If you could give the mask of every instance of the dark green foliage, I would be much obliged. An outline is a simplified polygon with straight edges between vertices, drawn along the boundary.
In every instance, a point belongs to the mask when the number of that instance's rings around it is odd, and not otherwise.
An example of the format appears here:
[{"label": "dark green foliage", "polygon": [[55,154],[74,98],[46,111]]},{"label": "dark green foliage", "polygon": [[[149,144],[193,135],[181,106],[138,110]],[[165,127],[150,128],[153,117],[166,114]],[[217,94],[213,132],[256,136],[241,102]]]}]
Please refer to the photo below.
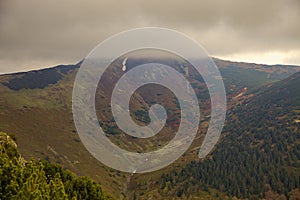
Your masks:
[{"label": "dark green foliage", "polygon": [[145,110],[139,109],[141,110],[136,110],[134,113],[135,117],[137,118],[142,122],[146,124],[149,124],[151,121],[147,111]]},{"label": "dark green foliage", "polygon": [[62,65],[52,68],[34,71],[33,71],[22,73],[15,74],[20,76],[11,79],[6,83],[1,83],[4,85],[9,88],[13,90],[28,89],[35,89],[37,88],[42,89],[46,87],[51,84],[55,84],[56,83],[63,78],[63,75],[67,73],[67,72],[76,68],[79,67],[80,62],[79,64],[75,65]]},{"label": "dark green foliage", "polygon": [[16,145],[12,139],[6,134],[0,132],[0,198],[3,199],[67,199],[112,199],[103,192],[101,186],[93,181],[86,177],[77,177],[72,173],[66,170],[62,169],[62,166],[51,164],[45,161],[34,161],[34,160],[27,162],[20,156],[17,150]]},{"label": "dark green foliage", "polygon": [[[165,185],[165,182],[170,182],[172,187],[177,187],[173,182],[180,183],[180,185],[188,184],[191,189],[194,185],[203,186],[202,189],[206,191],[208,186],[226,193],[230,196],[236,196],[242,198],[252,198],[261,199],[265,197],[265,193],[270,190],[277,194],[283,195],[287,198],[293,190],[300,187],[300,124],[294,120],[297,119],[299,107],[299,98],[300,72],[287,79],[275,84],[271,87],[262,90],[253,98],[244,102],[229,112],[227,123],[224,129],[225,134],[221,141],[217,146],[211,157],[201,161],[192,161],[185,167],[181,169],[162,176],[161,186]],[[179,189],[177,195],[182,195],[182,189]]]},{"label": "dark green foliage", "polygon": [[46,70],[27,72],[29,73],[22,74],[22,76],[11,79],[8,83],[4,83],[2,84],[13,90],[19,90],[24,88],[27,89],[33,89],[37,88],[42,89],[46,87],[50,84],[54,84],[58,82],[62,77],[62,74],[61,74],[54,69],[46,69]]}]

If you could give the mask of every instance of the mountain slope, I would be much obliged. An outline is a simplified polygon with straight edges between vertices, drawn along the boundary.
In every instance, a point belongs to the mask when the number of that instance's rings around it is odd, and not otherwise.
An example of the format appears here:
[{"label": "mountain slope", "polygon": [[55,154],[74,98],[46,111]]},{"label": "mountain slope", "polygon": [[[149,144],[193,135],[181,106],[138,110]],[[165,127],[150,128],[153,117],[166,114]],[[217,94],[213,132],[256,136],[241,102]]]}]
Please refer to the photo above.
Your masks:
[{"label": "mountain slope", "polygon": [[232,108],[227,119],[227,123],[223,132],[223,137],[212,155],[208,158],[198,162],[193,161],[183,168],[172,172],[161,177],[160,185],[164,186],[166,181],[175,189],[179,184],[180,195],[185,194],[192,194],[199,195],[198,191],[198,186],[205,188],[212,187],[231,196],[242,198],[262,199],[261,198],[273,199],[299,197],[300,177],[300,101],[299,103],[300,95],[299,89],[300,83],[300,73],[296,73],[290,77],[279,82],[271,84],[262,88],[255,93],[253,97],[246,99],[237,106]]},{"label": "mountain slope", "polygon": [[[118,198],[122,196],[128,197],[133,195],[135,191],[142,191],[149,192],[150,189],[162,187],[155,181],[162,180],[161,175],[170,173],[176,168],[183,168],[193,160],[197,159],[197,155],[196,151],[204,138],[198,135],[190,150],[181,158],[172,165],[164,169],[153,173],[131,177],[131,174],[121,173],[104,166],[90,155],[82,144],[76,132],[72,116],[71,103],[73,83],[80,63],[76,65],[60,66],[54,68],[24,73],[5,75],[0,75],[0,130],[15,133],[18,139],[19,149],[21,153],[26,159],[30,159],[31,157],[48,160],[54,163],[58,163],[69,169],[79,175],[86,175],[101,183],[106,191],[114,194]],[[224,77],[224,81],[228,96],[230,112],[235,113],[244,111],[234,107],[243,103],[247,100],[251,99],[253,95],[258,96],[258,91],[263,91],[267,90],[269,84],[289,76],[299,70],[299,68],[290,66],[271,66],[229,62],[215,59],[216,63],[220,68],[221,73]],[[209,110],[209,103],[201,77],[193,76],[191,81],[196,88],[200,95],[201,101],[204,105],[204,114],[201,116],[208,116]],[[157,145],[157,140],[136,145],[137,140],[127,137],[129,143],[121,143],[121,145],[133,146],[140,150],[139,147],[144,145],[152,147],[153,143]],[[109,132],[111,140],[119,141],[119,138],[123,139],[123,136],[117,132],[112,136],[113,131]],[[202,127],[200,132],[204,134],[209,117],[203,119],[204,128]],[[179,68],[181,63],[166,61],[174,65]],[[122,63],[122,60],[116,61],[115,65],[118,66]],[[104,114],[99,117],[110,119],[108,115]],[[146,97],[153,96],[158,96],[148,92]],[[230,130],[225,129],[226,134],[237,130]],[[142,101],[138,103],[147,106],[147,102]],[[171,136],[161,136],[167,141]],[[199,189],[205,193],[206,186]],[[144,107],[134,103],[138,109]],[[180,188],[176,186],[174,196],[177,192]],[[104,85],[105,88],[110,88],[112,85]],[[234,114],[230,114],[230,118],[235,118]],[[134,62],[130,58],[127,63]],[[136,192],[136,196],[140,196],[140,193]],[[232,121],[231,124],[238,123]],[[153,184],[150,180],[152,176]],[[144,186],[149,189],[144,190]],[[163,196],[160,198],[165,198],[168,196]],[[239,119],[244,117],[237,116]],[[110,109],[106,107],[102,109]]]}]

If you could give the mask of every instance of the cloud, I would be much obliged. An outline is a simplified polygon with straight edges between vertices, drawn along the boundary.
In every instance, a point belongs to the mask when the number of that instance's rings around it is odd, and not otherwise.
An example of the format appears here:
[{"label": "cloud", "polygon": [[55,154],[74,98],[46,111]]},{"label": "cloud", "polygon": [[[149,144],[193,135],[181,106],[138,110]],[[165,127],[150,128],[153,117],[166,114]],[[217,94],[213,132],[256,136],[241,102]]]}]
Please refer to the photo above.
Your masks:
[{"label": "cloud", "polygon": [[[194,38],[207,49],[212,56],[231,58],[230,55],[249,55],[280,51],[283,55],[287,52],[298,52],[300,48],[300,4],[298,0],[272,0],[250,1],[228,0],[219,1],[191,0],[182,1],[176,0],[153,1],[130,0],[117,1],[113,0],[54,0],[50,1],[28,0],[16,0],[12,1],[0,0],[0,73],[50,66],[59,63],[74,63],[80,60],[88,54],[90,50],[100,42],[113,34],[132,28],[147,26],[157,26],[171,28],[187,34]],[[286,63],[293,62],[300,65],[299,59],[284,57],[288,58],[281,60]]]}]

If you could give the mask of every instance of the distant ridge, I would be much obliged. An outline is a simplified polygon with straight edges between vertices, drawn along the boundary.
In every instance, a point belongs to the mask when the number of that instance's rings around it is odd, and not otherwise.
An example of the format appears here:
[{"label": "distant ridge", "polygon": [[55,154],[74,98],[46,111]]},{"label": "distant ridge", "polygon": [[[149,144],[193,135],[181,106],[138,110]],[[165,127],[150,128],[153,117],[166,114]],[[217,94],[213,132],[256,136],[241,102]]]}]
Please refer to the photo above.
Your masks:
[{"label": "distant ridge", "polygon": [[73,70],[80,67],[82,61],[74,65],[60,65],[50,68],[43,69],[39,70],[34,70],[27,72],[21,72],[13,74],[13,75],[17,76],[11,79],[7,82],[2,84],[9,88],[13,90],[28,89],[42,89],[48,86],[48,85],[57,83],[60,80],[71,70]]}]

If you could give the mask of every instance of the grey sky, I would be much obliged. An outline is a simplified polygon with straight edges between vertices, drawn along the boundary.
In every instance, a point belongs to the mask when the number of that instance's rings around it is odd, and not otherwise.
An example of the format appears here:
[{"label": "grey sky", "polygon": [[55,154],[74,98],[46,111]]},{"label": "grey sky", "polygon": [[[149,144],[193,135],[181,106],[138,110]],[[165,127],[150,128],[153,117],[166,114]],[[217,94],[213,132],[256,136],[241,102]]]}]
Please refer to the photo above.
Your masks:
[{"label": "grey sky", "polygon": [[156,26],[174,29],[184,33],[194,38],[207,50],[210,55],[224,59],[273,64],[295,64],[300,65],[300,0],[261,0],[257,1],[235,0],[184,0],[123,0],[119,1],[109,0],[53,0],[49,1],[33,0],[0,0],[0,73],[19,71],[47,67],[59,64],[75,63],[83,58],[100,42],[111,35],[128,29],[149,26]]}]

